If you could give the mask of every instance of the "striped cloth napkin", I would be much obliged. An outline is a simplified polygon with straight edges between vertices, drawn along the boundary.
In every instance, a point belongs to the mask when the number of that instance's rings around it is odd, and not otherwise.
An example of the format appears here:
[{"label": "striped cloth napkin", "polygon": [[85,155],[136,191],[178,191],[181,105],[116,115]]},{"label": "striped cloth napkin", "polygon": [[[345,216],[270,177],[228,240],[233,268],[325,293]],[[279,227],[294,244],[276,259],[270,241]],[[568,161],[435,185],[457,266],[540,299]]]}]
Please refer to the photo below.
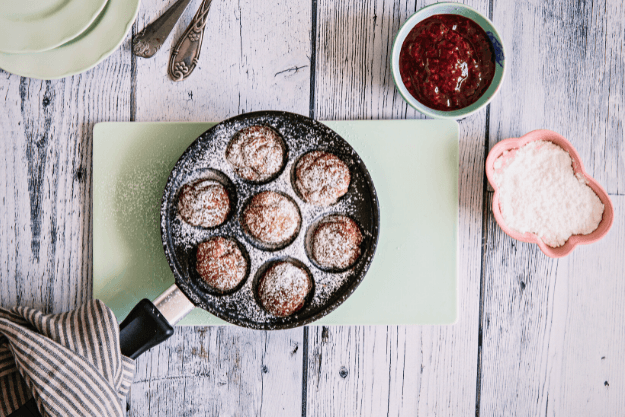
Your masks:
[{"label": "striped cloth napkin", "polygon": [[125,397],[133,380],[135,365],[133,361],[120,353],[119,328],[114,314],[100,300],[94,300],[79,309],[61,314],[44,314],[35,309],[20,307],[9,310],[0,308],[0,417],[6,417],[34,396],[41,416],[124,416]]}]

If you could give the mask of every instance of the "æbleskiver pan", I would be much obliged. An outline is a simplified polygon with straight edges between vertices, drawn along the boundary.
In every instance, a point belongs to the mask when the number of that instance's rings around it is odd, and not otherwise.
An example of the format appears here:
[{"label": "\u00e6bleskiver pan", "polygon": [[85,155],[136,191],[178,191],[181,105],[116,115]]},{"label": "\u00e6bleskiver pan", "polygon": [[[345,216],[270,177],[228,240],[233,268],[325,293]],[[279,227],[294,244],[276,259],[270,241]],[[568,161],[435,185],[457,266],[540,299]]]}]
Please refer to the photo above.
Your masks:
[{"label": "\u00e6bleskiver pan", "polygon": [[[265,111],[240,115],[221,122],[199,136],[182,155],[172,170],[164,190],[161,205],[161,234],[164,251],[176,282],[152,302],[147,299],[140,301],[120,325],[120,345],[123,354],[134,359],[147,350],[169,338],[174,332],[173,327],[195,307],[200,307],[230,323],[248,328],[268,330],[292,328],[308,324],[330,313],[351,295],[363,279],[373,259],[379,234],[379,204],[372,180],[362,160],[348,143],[328,127],[307,117],[287,112]],[[266,250],[246,234],[238,220],[243,208],[252,196],[264,190],[278,191],[292,198],[298,205],[303,223],[295,240],[282,249]],[[286,146],[285,166],[275,177],[262,184],[254,184],[240,178],[224,158],[225,148],[234,134],[244,128],[253,125],[271,126],[283,138]],[[295,165],[301,156],[312,150],[328,151],[336,155],[349,166],[351,177],[350,189],[336,204],[329,207],[316,207],[306,203],[293,188]],[[321,218],[335,214],[347,215],[356,221],[363,233],[362,253],[356,264],[343,271],[328,271],[318,267],[307,255],[306,249],[310,232]],[[308,270],[313,281],[313,288],[303,308],[291,316],[283,318],[275,317],[266,312],[257,300],[256,287],[259,277],[271,262],[286,259],[294,261]],[[195,271],[195,253],[198,243],[213,236],[225,236],[237,241],[249,264],[247,276],[242,284],[229,293],[221,294],[208,287]],[[177,200],[181,186],[200,178],[211,178],[221,182],[228,190],[233,207],[227,220],[220,226],[210,229],[189,226],[177,214]],[[11,416],[38,416],[34,405],[30,411],[24,406]]]},{"label": "\u00e6bleskiver pan", "polygon": [[[152,303],[148,300],[142,300],[121,325],[121,341],[134,344],[139,354],[167,338],[173,326],[195,307],[200,307],[230,323],[248,328],[268,330],[293,328],[310,323],[330,313],[351,295],[364,277],[372,261],[379,235],[379,204],[372,180],[362,160],[348,143],[325,125],[304,116],[285,112],[264,111],[244,114],[226,120],[214,126],[195,140],[182,155],[172,170],[165,187],[161,205],[161,233],[164,252],[175,278],[175,283]],[[239,221],[239,217],[245,205],[253,195],[266,190],[275,190],[292,198],[298,205],[303,220],[298,236],[286,247],[276,250],[265,250],[245,232]],[[253,125],[271,126],[284,139],[286,150],[285,166],[275,177],[262,184],[251,183],[239,177],[224,157],[226,146],[235,133],[244,128]],[[344,214],[355,220],[363,232],[362,254],[356,264],[344,271],[329,271],[319,268],[307,255],[305,248],[309,229],[320,219],[331,214]],[[293,186],[295,165],[301,156],[312,150],[331,151],[347,164],[350,170],[351,180],[348,192],[334,205],[325,208],[309,205],[298,195]],[[285,259],[298,260],[313,278],[313,288],[303,308],[291,316],[283,318],[275,317],[266,312],[257,300],[256,285],[259,277],[271,262]],[[249,269],[246,279],[233,291],[223,295],[209,288],[195,271],[195,252],[199,243],[213,236],[225,236],[236,240],[248,261]],[[230,215],[222,225],[209,229],[189,226],[177,214],[178,195],[182,186],[199,178],[212,178],[224,184],[229,192],[233,205]],[[158,336],[151,343],[149,338],[139,337],[132,329],[136,327],[145,333]]]}]

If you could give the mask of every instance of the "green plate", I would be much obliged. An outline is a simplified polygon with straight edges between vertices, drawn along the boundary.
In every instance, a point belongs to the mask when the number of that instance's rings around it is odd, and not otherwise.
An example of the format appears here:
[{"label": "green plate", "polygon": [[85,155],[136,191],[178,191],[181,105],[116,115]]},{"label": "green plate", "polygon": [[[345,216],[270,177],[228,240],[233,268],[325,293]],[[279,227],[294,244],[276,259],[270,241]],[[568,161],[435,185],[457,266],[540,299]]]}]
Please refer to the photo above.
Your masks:
[{"label": "green plate", "polygon": [[129,31],[136,17],[141,0],[109,0],[100,14],[90,27],[73,40],[57,48],[43,52],[28,54],[12,54],[0,53],[0,67],[4,70],[21,76],[48,80],[65,77],[86,71],[99,63],[117,49]]},{"label": "green plate", "polygon": [[[379,243],[373,262],[365,278],[353,295],[334,311],[314,324],[450,324],[456,321],[456,269],[458,202],[458,126],[456,122],[443,120],[398,120],[394,121],[342,121],[324,122],[350,143],[364,161],[372,177],[379,198],[381,219]],[[154,299],[175,281],[163,252],[160,234],[160,201],[168,175],[181,154],[194,139],[215,124],[211,123],[99,123],[94,128],[93,173],[94,298],[104,300],[121,321],[141,298]],[[222,325],[227,324],[202,309],[196,309],[179,324],[186,325]]]},{"label": "green plate", "polygon": [[108,0],[0,0],[0,51],[7,53],[31,53],[49,50],[67,42],[77,36],[90,26],[104,7]]}]

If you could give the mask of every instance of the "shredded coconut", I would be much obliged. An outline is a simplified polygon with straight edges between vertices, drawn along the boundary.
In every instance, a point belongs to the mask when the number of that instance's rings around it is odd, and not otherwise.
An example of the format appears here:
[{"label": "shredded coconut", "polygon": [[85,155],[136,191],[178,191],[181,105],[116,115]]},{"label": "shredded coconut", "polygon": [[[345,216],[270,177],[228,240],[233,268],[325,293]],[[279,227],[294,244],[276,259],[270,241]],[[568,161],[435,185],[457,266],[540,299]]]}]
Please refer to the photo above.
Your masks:
[{"label": "shredded coconut", "polygon": [[573,235],[587,235],[596,230],[602,219],[604,206],[599,198],[587,184],[583,175],[574,173],[571,158],[568,152],[551,142],[543,141],[533,141],[514,151],[506,152],[495,161],[495,182],[499,188],[500,207],[503,218],[507,226],[520,233],[530,232],[536,234],[550,247],[560,247]]}]

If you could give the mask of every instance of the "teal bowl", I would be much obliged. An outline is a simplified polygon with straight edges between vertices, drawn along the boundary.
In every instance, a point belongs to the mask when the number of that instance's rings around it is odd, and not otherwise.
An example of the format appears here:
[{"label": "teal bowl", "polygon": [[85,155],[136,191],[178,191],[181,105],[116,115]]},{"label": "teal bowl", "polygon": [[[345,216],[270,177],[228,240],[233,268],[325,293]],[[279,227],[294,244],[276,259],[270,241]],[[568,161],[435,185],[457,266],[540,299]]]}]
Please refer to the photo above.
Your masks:
[{"label": "teal bowl", "polygon": [[[460,119],[476,112],[487,105],[494,97],[501,87],[506,71],[506,54],[502,39],[490,20],[472,8],[458,3],[437,3],[420,9],[407,20],[399,30],[393,44],[390,63],[394,82],[397,89],[403,98],[409,105],[425,115],[435,118],[454,119]],[[457,110],[445,111],[430,108],[419,101],[410,94],[402,80],[399,68],[399,59],[401,48],[410,31],[420,22],[434,15],[451,14],[460,15],[471,20],[480,26],[487,34],[493,46],[496,61],[494,78],[486,92],[474,103],[466,107]]]}]

